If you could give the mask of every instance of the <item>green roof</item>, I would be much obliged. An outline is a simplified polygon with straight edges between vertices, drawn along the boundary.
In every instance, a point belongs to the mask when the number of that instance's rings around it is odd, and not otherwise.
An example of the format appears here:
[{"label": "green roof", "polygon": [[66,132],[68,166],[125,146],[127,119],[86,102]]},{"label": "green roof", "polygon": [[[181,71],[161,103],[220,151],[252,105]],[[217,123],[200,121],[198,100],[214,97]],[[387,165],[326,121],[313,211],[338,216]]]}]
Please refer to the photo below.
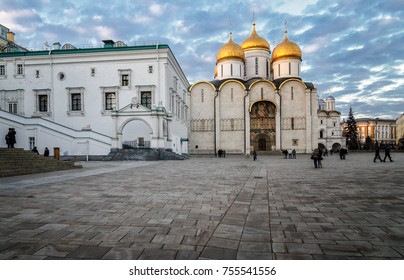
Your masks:
[{"label": "green roof", "polygon": [[81,48],[71,49],[58,49],[50,50],[34,51],[20,52],[0,53],[0,58],[5,57],[31,56],[49,55],[50,54],[54,55],[63,54],[91,53],[104,52],[130,51],[137,50],[142,50],[165,49],[169,49],[169,46],[165,44],[159,45],[148,45],[136,46],[116,47],[94,48],[87,48],[79,49]]}]

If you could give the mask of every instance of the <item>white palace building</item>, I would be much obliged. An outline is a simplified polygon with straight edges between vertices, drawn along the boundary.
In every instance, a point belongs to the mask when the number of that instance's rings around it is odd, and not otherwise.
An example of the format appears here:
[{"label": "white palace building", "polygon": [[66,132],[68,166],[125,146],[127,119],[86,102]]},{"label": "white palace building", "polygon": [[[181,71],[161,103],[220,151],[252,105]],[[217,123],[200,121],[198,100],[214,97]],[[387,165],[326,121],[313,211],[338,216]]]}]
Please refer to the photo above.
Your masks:
[{"label": "white palace building", "polygon": [[4,137],[10,126],[16,129],[16,147],[30,149],[35,145],[41,153],[47,147],[52,151],[52,147],[59,147],[61,156],[72,155],[106,155],[112,150],[128,145],[171,150],[178,154],[189,153],[187,148],[189,104],[187,95],[188,81],[168,45],[161,44],[138,46],[126,46],[122,41],[116,42],[105,40],[102,48],[76,48],[72,45],[55,43],[52,49],[43,51],[7,52],[0,53],[0,131],[4,134],[0,140],[0,146],[6,146]]}]

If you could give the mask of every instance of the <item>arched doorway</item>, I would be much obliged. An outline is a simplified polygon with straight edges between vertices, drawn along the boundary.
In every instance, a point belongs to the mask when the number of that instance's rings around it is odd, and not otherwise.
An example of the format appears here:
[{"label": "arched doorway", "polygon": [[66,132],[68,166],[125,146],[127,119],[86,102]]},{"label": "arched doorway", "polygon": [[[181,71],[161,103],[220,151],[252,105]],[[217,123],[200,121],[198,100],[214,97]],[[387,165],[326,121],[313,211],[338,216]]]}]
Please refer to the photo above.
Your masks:
[{"label": "arched doorway", "polygon": [[332,146],[332,151],[334,152],[338,152],[341,148],[341,144],[339,143],[334,143]]},{"label": "arched doorway", "polygon": [[153,132],[151,128],[147,123],[142,120],[138,119],[132,119],[126,123],[122,129],[122,148],[128,148],[126,149],[137,148],[150,148],[151,136]]},{"label": "arched doorway", "polygon": [[253,150],[258,151],[272,151],[276,149],[276,130],[275,115],[276,109],[275,105],[271,102],[267,101],[258,101],[253,104],[250,109],[250,142]]}]

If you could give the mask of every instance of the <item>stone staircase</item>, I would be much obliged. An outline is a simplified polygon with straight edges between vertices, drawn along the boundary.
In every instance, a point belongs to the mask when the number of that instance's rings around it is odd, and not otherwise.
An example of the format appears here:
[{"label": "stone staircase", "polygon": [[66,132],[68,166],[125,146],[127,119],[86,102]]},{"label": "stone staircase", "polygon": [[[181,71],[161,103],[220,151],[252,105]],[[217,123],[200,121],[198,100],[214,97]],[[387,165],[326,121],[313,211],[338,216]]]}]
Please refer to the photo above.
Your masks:
[{"label": "stone staircase", "polygon": [[46,157],[18,148],[10,149],[4,148],[0,148],[0,177],[8,177],[21,175],[38,173],[54,171],[65,170],[77,168],[72,161],[65,161],[57,160],[52,157]]},{"label": "stone staircase", "polygon": [[154,149],[147,148],[143,149],[120,149],[112,151],[106,156],[105,156],[103,160],[108,161],[110,160],[115,161],[133,160],[138,161],[143,161],[166,160],[181,160],[188,159],[189,155],[184,154],[182,155],[176,154],[169,150],[161,149]]}]

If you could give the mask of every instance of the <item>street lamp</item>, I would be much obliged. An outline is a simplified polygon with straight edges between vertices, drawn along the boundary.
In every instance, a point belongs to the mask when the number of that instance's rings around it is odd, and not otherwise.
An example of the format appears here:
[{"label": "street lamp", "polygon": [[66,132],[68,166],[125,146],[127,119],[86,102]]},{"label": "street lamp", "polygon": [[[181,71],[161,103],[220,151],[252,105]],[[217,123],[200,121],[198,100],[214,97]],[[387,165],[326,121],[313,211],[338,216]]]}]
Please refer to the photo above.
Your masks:
[{"label": "street lamp", "polygon": [[378,146],[378,139],[377,141],[378,136],[377,138],[378,133],[378,129],[377,125],[379,118],[376,118],[375,121],[376,121],[375,136],[376,145]]}]

